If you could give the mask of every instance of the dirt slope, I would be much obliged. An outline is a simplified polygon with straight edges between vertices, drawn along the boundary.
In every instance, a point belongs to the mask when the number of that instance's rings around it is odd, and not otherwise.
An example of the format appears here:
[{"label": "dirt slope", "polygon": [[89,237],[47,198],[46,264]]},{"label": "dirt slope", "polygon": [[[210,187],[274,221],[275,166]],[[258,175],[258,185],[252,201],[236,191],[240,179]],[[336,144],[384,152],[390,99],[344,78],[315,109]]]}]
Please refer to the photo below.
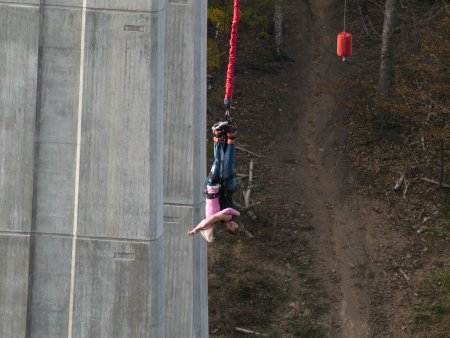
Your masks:
[{"label": "dirt slope", "polygon": [[[291,207],[295,209],[295,202],[301,200],[305,201],[305,208],[310,211],[311,218],[307,220],[314,228],[308,239],[314,252],[313,261],[313,272],[323,283],[331,300],[328,311],[329,333],[331,337],[367,337],[367,332],[369,298],[364,286],[363,276],[354,269],[365,269],[370,263],[371,243],[366,240],[367,233],[364,226],[374,216],[360,213],[371,202],[355,200],[347,186],[353,178],[347,170],[338,146],[345,131],[341,126],[341,113],[337,107],[338,98],[333,97],[334,92],[327,92],[327,83],[336,81],[347,66],[333,54],[334,40],[337,27],[333,27],[329,22],[336,22],[338,18],[336,9],[326,1],[315,1],[309,9],[306,3],[294,5],[289,13],[295,13],[302,24],[287,53],[297,60],[296,67],[288,72],[286,80],[289,89],[280,101],[283,111],[291,111],[293,116],[292,121],[280,116],[278,132],[279,141],[271,150],[269,158],[274,163],[282,163],[288,155],[292,161],[297,164],[290,173],[291,180],[277,184],[283,191]],[[284,177],[285,168],[280,168],[272,173],[276,177]],[[302,46],[308,46],[307,50]]]},{"label": "dirt slope", "polygon": [[[236,71],[235,98],[240,129],[238,146],[262,155],[257,157],[242,151],[237,152],[236,172],[247,175],[249,159],[255,161],[255,177],[252,188],[252,200],[261,204],[251,209],[258,218],[256,222],[244,214],[242,221],[255,236],[252,241],[242,236],[236,240],[219,231],[217,243],[210,246],[209,260],[210,302],[210,331],[213,337],[228,337],[239,336],[232,328],[239,326],[281,337],[297,336],[310,337],[368,337],[369,308],[371,302],[368,284],[376,282],[378,249],[381,242],[397,242],[396,238],[385,238],[375,229],[383,222],[381,205],[356,194],[353,188],[362,178],[352,171],[340,149],[346,141],[346,131],[343,125],[344,116],[338,105],[340,98],[329,84],[336,83],[349,66],[335,56],[335,37],[341,26],[341,9],[329,1],[289,1],[285,9],[286,18],[283,51],[287,57],[280,63],[276,63],[268,50],[257,50],[254,60],[244,59]],[[252,55],[243,42],[241,56]],[[242,204],[241,190],[237,192],[235,200]],[[247,189],[245,177],[240,184],[240,189]]]}]

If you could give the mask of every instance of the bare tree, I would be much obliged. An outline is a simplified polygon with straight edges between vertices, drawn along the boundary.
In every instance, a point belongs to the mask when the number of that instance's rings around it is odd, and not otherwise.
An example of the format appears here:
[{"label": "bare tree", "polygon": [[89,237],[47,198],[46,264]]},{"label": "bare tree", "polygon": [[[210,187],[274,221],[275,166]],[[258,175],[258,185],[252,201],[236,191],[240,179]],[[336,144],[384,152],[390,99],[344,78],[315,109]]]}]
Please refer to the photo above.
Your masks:
[{"label": "bare tree", "polygon": [[281,58],[281,54],[282,32],[283,10],[283,0],[275,0],[274,7],[274,31],[276,48],[275,55],[278,60],[282,59]]},{"label": "bare tree", "polygon": [[[398,23],[398,17],[397,12],[398,4],[398,0],[385,0],[385,7],[381,50],[381,56],[379,72],[378,89],[380,94],[386,97],[390,95],[390,93],[394,78],[394,41],[393,37],[395,29]],[[378,120],[382,126],[385,126],[388,122],[390,118],[390,113],[383,109],[379,109],[377,113]]]},{"label": "bare tree", "polygon": [[389,95],[393,81],[394,72],[393,37],[394,31],[398,23],[397,8],[398,4],[398,0],[386,0],[385,6],[381,52],[381,60],[379,74],[378,88],[380,93],[384,96],[389,96]]}]

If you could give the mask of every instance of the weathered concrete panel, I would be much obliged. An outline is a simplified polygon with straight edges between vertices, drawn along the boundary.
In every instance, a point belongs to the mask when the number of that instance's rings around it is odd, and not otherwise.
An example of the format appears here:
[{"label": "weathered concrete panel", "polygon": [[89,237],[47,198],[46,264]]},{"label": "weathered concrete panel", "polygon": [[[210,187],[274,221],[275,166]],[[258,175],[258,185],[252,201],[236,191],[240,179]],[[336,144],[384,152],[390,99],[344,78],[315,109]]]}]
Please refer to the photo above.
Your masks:
[{"label": "weathered concrete panel", "polygon": [[165,8],[165,4],[167,0],[134,0],[130,1],[116,0],[87,0],[87,7],[92,8],[114,9],[118,10],[141,11],[159,11]]},{"label": "weathered concrete panel", "polygon": [[[110,10],[133,11],[140,11],[155,12],[163,10],[165,7],[167,0],[92,0],[86,0],[86,7],[92,9],[105,9]],[[46,5],[70,7],[83,7],[83,0],[17,0],[15,1],[0,1],[0,3],[16,3],[26,5]]]},{"label": "weathered concrete panel", "polygon": [[[196,236],[193,240],[193,291],[192,289],[193,297],[193,332],[192,337],[197,338],[195,337],[205,338],[209,337],[208,296],[208,282],[207,243],[202,236]],[[204,206],[202,205],[199,210],[194,211],[194,220],[198,220],[204,218]]]},{"label": "weathered concrete panel", "polygon": [[139,239],[154,239],[162,234],[162,199],[162,116],[163,60],[164,12],[154,15],[88,11],[86,19],[86,46],[84,77],[84,95],[80,176],[79,221],[79,235],[84,236]]},{"label": "weathered concrete panel", "polygon": [[186,235],[187,231],[204,216],[203,187],[206,171],[206,134],[206,30],[207,4],[206,0],[192,1],[179,1],[170,1],[167,8],[166,33],[165,94],[164,147],[164,227],[166,247],[166,282],[168,286],[166,296],[167,317],[166,337],[208,337],[207,256],[206,240],[198,236],[191,238]]},{"label": "weathered concrete panel", "polygon": [[78,240],[77,247],[74,316],[73,336],[82,338],[87,337],[106,337],[110,338],[135,337],[164,337],[164,297],[163,236],[155,241],[145,242],[101,241],[91,240]]},{"label": "weathered concrete panel", "polygon": [[83,3],[83,0],[16,0],[14,1],[0,1],[0,3],[9,3],[25,5],[35,5],[33,6],[44,5],[65,6],[70,6],[81,7]]},{"label": "weathered concrete panel", "polygon": [[[201,192],[205,169],[206,51],[206,1],[171,1],[171,19],[166,23],[172,34],[166,40],[174,44],[167,49],[169,67],[164,66],[166,0],[43,0],[20,0],[15,3],[0,1],[0,60],[0,102],[2,109],[0,116],[0,293],[0,337],[25,337],[27,329],[30,337],[67,337],[69,319],[73,319],[73,337],[207,337],[207,303],[206,244],[201,237],[189,238],[184,232],[200,219],[203,209]],[[163,237],[163,140],[170,140],[166,153],[166,169],[169,174],[166,203],[186,204],[167,206],[166,217],[178,217],[178,224],[166,224],[167,234]],[[77,137],[79,80],[84,76],[82,91],[81,141]],[[74,230],[75,183],[79,173],[78,228]],[[164,91],[171,110],[164,120],[171,136],[163,138]],[[76,149],[81,149],[80,172],[76,173]],[[164,87],[164,74],[170,74],[171,85]],[[71,269],[72,253],[76,253],[74,275]],[[84,64],[80,72],[80,51],[84,51]],[[73,317],[70,308],[71,290],[74,296]],[[33,236],[23,235],[13,233],[32,231]],[[165,251],[169,255],[164,267]],[[82,27],[84,13],[87,25]]]},{"label": "weathered concrete panel", "polygon": [[30,5],[38,5],[40,1],[38,0],[17,0],[15,1],[0,1],[0,5],[2,3],[4,3],[8,5],[13,4]]},{"label": "weathered concrete panel", "polygon": [[0,105],[1,109],[0,120],[0,230],[19,231],[29,232],[31,224],[33,180],[34,148],[37,72],[39,14],[37,8],[14,8],[10,6],[0,4],[0,21],[1,25],[0,34]]},{"label": "weathered concrete panel", "polygon": [[42,143],[39,146],[39,153],[37,169],[38,175],[36,185],[36,203],[34,232],[69,234],[72,233],[74,206],[75,156],[74,144]]},{"label": "weathered concrete panel", "polygon": [[194,238],[187,236],[187,232],[203,213],[202,207],[165,206],[164,210],[165,214],[164,220],[166,252],[165,267],[165,277],[167,290],[166,297],[166,337],[207,337],[208,330],[207,301],[207,279],[206,254],[207,250],[206,241],[198,235]]},{"label": "weathered concrete panel", "polygon": [[165,76],[166,82],[165,99],[166,115],[164,128],[165,154],[164,199],[165,203],[186,204],[199,204],[203,200],[202,191],[206,170],[205,166],[206,94],[206,60],[204,55],[206,51],[206,1],[197,1],[187,6],[169,5],[167,11],[166,52]]},{"label": "weathered concrete panel", "polygon": [[32,262],[32,276],[30,314],[29,320],[30,334],[30,338],[59,338],[67,336],[69,305],[70,275],[71,269],[71,258],[72,240],[66,237],[44,236],[37,235],[32,237],[31,253],[30,258]]},{"label": "weathered concrete panel", "polygon": [[10,235],[0,234],[0,337],[16,337],[18,338],[25,337],[26,331],[28,291],[29,257],[29,249],[30,237],[25,235]]},{"label": "weathered concrete panel", "polygon": [[43,6],[41,10],[40,41],[40,76],[39,80],[40,84],[38,115],[38,151],[36,189],[36,215],[34,232],[72,234],[74,199],[75,170],[77,131],[77,120],[79,100],[81,20],[81,11]]},{"label": "weathered concrete panel", "polygon": [[41,86],[39,136],[39,142],[70,143],[76,143],[79,77],[80,68],[81,16],[81,9],[65,9],[43,6],[41,9],[40,44],[41,60],[40,58]]}]

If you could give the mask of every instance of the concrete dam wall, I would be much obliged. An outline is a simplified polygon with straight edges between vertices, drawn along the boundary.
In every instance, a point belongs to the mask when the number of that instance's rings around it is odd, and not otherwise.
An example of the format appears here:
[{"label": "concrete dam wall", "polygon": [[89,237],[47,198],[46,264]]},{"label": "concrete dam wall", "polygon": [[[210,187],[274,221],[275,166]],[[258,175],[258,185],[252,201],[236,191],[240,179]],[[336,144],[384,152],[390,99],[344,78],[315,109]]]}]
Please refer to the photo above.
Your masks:
[{"label": "concrete dam wall", "polygon": [[207,273],[207,243],[198,236],[193,239],[186,236],[186,231],[203,217],[202,188],[206,165],[206,34],[207,0],[25,0],[21,1],[0,1],[0,325],[0,338],[38,337],[46,338],[81,337],[208,337]]}]

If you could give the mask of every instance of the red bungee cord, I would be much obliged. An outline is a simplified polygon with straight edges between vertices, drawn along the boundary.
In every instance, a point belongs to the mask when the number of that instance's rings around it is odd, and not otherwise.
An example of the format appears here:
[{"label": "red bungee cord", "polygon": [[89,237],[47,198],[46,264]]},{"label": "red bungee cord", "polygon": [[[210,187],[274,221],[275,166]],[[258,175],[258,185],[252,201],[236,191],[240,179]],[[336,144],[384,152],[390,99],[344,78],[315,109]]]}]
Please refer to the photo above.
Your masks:
[{"label": "red bungee cord", "polygon": [[224,104],[226,105],[227,109],[227,113],[229,114],[228,110],[231,108],[232,102],[233,82],[236,53],[237,28],[240,17],[239,6],[240,8],[240,0],[234,0],[234,6],[233,19],[231,29],[230,43],[229,56],[228,66],[226,79]]}]

